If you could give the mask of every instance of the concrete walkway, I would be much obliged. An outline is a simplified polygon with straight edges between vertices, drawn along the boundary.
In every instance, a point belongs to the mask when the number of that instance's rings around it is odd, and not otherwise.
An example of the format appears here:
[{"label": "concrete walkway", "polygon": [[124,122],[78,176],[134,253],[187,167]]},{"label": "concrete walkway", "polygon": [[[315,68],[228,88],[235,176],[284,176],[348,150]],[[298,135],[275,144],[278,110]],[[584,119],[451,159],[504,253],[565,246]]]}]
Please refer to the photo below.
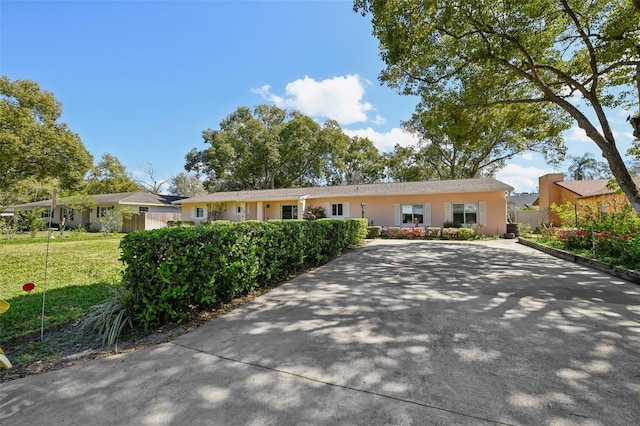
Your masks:
[{"label": "concrete walkway", "polygon": [[136,352],[110,357],[0,385],[0,425],[300,425],[518,424],[541,425],[640,425],[640,287],[505,240],[483,242],[376,241],[298,278],[172,342]]}]

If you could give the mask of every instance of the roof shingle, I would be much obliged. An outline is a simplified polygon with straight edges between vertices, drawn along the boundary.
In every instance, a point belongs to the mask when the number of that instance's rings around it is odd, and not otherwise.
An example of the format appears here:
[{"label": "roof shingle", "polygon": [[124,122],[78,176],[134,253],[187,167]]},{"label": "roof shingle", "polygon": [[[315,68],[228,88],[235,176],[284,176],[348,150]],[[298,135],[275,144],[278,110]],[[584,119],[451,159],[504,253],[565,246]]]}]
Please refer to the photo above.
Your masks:
[{"label": "roof shingle", "polygon": [[259,201],[267,201],[288,200],[306,196],[310,198],[321,198],[359,196],[374,196],[397,195],[454,193],[479,192],[512,191],[512,187],[493,178],[479,178],[477,179],[468,179],[387,183],[356,185],[311,187],[240,191],[218,192],[181,200],[174,202],[174,204],[208,202]]}]

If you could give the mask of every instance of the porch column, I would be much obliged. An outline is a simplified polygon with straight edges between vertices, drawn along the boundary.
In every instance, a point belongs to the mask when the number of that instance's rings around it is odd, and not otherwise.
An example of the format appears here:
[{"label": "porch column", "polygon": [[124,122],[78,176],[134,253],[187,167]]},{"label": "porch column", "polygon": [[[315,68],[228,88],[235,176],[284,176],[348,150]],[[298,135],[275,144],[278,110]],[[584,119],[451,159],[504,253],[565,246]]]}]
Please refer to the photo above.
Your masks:
[{"label": "porch column", "polygon": [[257,208],[256,215],[256,220],[261,221],[265,220],[264,219],[264,206],[262,201],[259,201],[258,200],[256,210]]}]

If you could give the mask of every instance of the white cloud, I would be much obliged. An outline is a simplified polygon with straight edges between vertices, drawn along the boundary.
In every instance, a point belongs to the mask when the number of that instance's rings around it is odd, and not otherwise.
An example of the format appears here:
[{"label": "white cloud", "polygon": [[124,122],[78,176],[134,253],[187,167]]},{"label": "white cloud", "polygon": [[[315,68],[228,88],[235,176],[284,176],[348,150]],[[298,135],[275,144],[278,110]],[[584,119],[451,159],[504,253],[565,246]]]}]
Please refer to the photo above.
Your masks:
[{"label": "white cloud", "polygon": [[[587,136],[585,131],[577,126],[572,126],[565,134],[568,141],[585,142],[594,142]],[[597,130],[600,131],[600,128]]]},{"label": "white cloud", "polygon": [[373,122],[371,123],[378,125],[382,125],[386,124],[386,120],[385,118],[380,116],[381,115],[376,115],[375,119],[370,121]]},{"label": "white cloud", "polygon": [[[266,85],[252,91],[281,108],[297,110],[308,116],[332,119],[343,125],[368,121],[367,112],[374,108],[371,104],[363,100],[365,92],[364,86],[367,82],[362,80],[357,74],[340,76],[318,81],[307,76],[286,84],[284,97],[271,93],[271,87]],[[380,116],[375,121],[383,120]]]},{"label": "white cloud", "polygon": [[399,128],[393,128],[387,132],[379,132],[370,127],[363,129],[357,129],[355,130],[343,129],[344,133],[351,137],[357,136],[369,138],[379,150],[381,152],[387,152],[392,151],[394,146],[398,144],[402,146],[414,145],[418,143],[418,138],[406,132]]},{"label": "white cloud", "polygon": [[536,158],[535,157],[533,153],[524,153],[520,155],[523,160],[532,161]]},{"label": "white cloud", "polygon": [[552,170],[535,167],[525,167],[515,164],[508,164],[495,175],[497,179],[515,188],[515,192],[521,193],[524,192],[538,192],[538,187],[539,177],[552,172]]}]

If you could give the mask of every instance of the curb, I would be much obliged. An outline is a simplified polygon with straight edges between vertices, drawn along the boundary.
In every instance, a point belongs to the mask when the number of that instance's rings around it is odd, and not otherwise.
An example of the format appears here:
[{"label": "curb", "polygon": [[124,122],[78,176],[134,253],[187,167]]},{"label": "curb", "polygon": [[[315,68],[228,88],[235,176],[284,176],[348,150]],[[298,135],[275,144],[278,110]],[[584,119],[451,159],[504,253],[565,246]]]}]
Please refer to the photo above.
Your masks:
[{"label": "curb", "polygon": [[538,250],[559,258],[573,262],[577,264],[584,265],[592,268],[626,280],[636,284],[640,284],[640,271],[628,269],[621,266],[614,265],[601,261],[566,251],[554,248],[544,245],[519,237],[517,242],[524,245]]}]

